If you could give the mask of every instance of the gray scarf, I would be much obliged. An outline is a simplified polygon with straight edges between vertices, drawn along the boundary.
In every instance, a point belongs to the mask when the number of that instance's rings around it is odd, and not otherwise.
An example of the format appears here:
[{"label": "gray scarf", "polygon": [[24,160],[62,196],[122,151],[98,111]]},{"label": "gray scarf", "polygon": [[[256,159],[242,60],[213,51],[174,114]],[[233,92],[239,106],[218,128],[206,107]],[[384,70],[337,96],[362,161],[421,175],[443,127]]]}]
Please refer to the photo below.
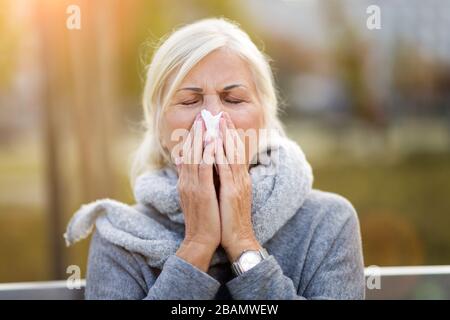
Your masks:
[{"label": "gray scarf", "polygon": [[[180,208],[179,196],[177,190],[177,173],[171,168],[167,167],[161,170],[145,173],[136,179],[134,193],[137,203],[135,207],[110,199],[102,199],[82,206],[71,219],[64,235],[68,246],[87,237],[95,226],[100,235],[105,239],[132,252],[136,252],[145,256],[149,265],[160,269],[168,257],[176,252],[184,236],[184,216]],[[296,143],[284,137],[274,146],[264,152],[265,159],[249,169],[252,181],[252,221],[256,238],[263,245],[274,236],[276,232],[292,218],[301,206],[312,188],[313,178],[312,170],[301,149]],[[227,256],[220,246],[212,258],[211,266],[227,262]],[[140,206],[145,207],[150,214],[146,214],[136,208]],[[260,158],[264,159],[262,153]]]}]

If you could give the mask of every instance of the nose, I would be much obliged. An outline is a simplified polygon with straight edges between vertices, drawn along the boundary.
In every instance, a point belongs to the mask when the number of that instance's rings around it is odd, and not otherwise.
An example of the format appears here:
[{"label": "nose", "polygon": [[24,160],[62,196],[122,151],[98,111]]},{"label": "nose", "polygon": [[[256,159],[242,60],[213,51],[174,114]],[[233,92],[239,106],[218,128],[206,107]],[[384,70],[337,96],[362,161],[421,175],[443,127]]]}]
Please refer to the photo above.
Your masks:
[{"label": "nose", "polygon": [[210,94],[212,95],[205,95],[204,98],[204,108],[209,111],[213,115],[215,115],[222,111],[223,107],[221,99],[220,99],[219,95],[215,94]]}]

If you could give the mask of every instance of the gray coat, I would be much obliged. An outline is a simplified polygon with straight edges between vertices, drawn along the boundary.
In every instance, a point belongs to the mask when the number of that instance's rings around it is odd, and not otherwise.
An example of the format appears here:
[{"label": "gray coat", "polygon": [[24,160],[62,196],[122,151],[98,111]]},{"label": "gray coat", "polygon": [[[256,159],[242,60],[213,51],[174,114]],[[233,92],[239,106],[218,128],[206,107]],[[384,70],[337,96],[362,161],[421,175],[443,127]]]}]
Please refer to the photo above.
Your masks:
[{"label": "gray coat", "polygon": [[[298,212],[263,246],[269,251],[270,257],[238,277],[233,277],[229,263],[218,264],[210,268],[206,273],[173,254],[165,262],[162,269],[151,267],[141,254],[129,251],[106,240],[97,232],[94,233],[90,246],[88,264],[86,294],[86,299],[363,299],[365,286],[364,277],[364,269],[360,231],[357,214],[349,201],[338,195],[313,189],[308,195]],[[137,206],[142,213],[147,214],[145,206]]]}]

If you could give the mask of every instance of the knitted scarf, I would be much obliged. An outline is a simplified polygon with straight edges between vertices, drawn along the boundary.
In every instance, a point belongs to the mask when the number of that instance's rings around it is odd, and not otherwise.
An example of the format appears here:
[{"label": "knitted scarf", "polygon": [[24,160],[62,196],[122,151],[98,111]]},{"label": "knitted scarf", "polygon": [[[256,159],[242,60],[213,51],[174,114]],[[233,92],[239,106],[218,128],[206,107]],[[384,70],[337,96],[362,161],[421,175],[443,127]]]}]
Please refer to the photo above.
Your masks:
[{"label": "knitted scarf", "polygon": [[[149,265],[161,269],[167,258],[176,252],[184,237],[184,218],[177,189],[177,172],[169,166],[160,170],[145,173],[137,178],[134,187],[136,205],[132,206],[110,199],[102,199],[83,205],[71,218],[64,236],[68,246],[88,236],[95,226],[97,231],[104,239],[129,251],[141,254],[146,258]],[[313,178],[312,170],[301,149],[296,143],[283,137],[278,143],[266,149],[261,157],[265,161],[259,161],[248,170],[252,180],[252,222],[256,238],[262,246],[275,235],[298,211],[312,188]],[[220,246],[211,259],[211,266],[227,262],[227,256]],[[138,206],[147,210],[137,210]]]}]

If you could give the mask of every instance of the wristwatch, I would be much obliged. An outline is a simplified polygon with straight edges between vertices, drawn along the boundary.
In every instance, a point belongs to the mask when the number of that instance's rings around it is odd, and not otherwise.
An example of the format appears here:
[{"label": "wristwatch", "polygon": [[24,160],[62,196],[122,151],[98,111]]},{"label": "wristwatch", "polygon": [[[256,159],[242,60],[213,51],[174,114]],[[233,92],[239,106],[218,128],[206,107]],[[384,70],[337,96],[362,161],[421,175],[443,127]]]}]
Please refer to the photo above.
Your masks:
[{"label": "wristwatch", "polygon": [[260,250],[244,250],[240,255],[235,262],[232,263],[232,268],[234,275],[238,276],[249,270],[255,266],[262,261],[268,258],[269,254],[265,248],[261,248]]}]

